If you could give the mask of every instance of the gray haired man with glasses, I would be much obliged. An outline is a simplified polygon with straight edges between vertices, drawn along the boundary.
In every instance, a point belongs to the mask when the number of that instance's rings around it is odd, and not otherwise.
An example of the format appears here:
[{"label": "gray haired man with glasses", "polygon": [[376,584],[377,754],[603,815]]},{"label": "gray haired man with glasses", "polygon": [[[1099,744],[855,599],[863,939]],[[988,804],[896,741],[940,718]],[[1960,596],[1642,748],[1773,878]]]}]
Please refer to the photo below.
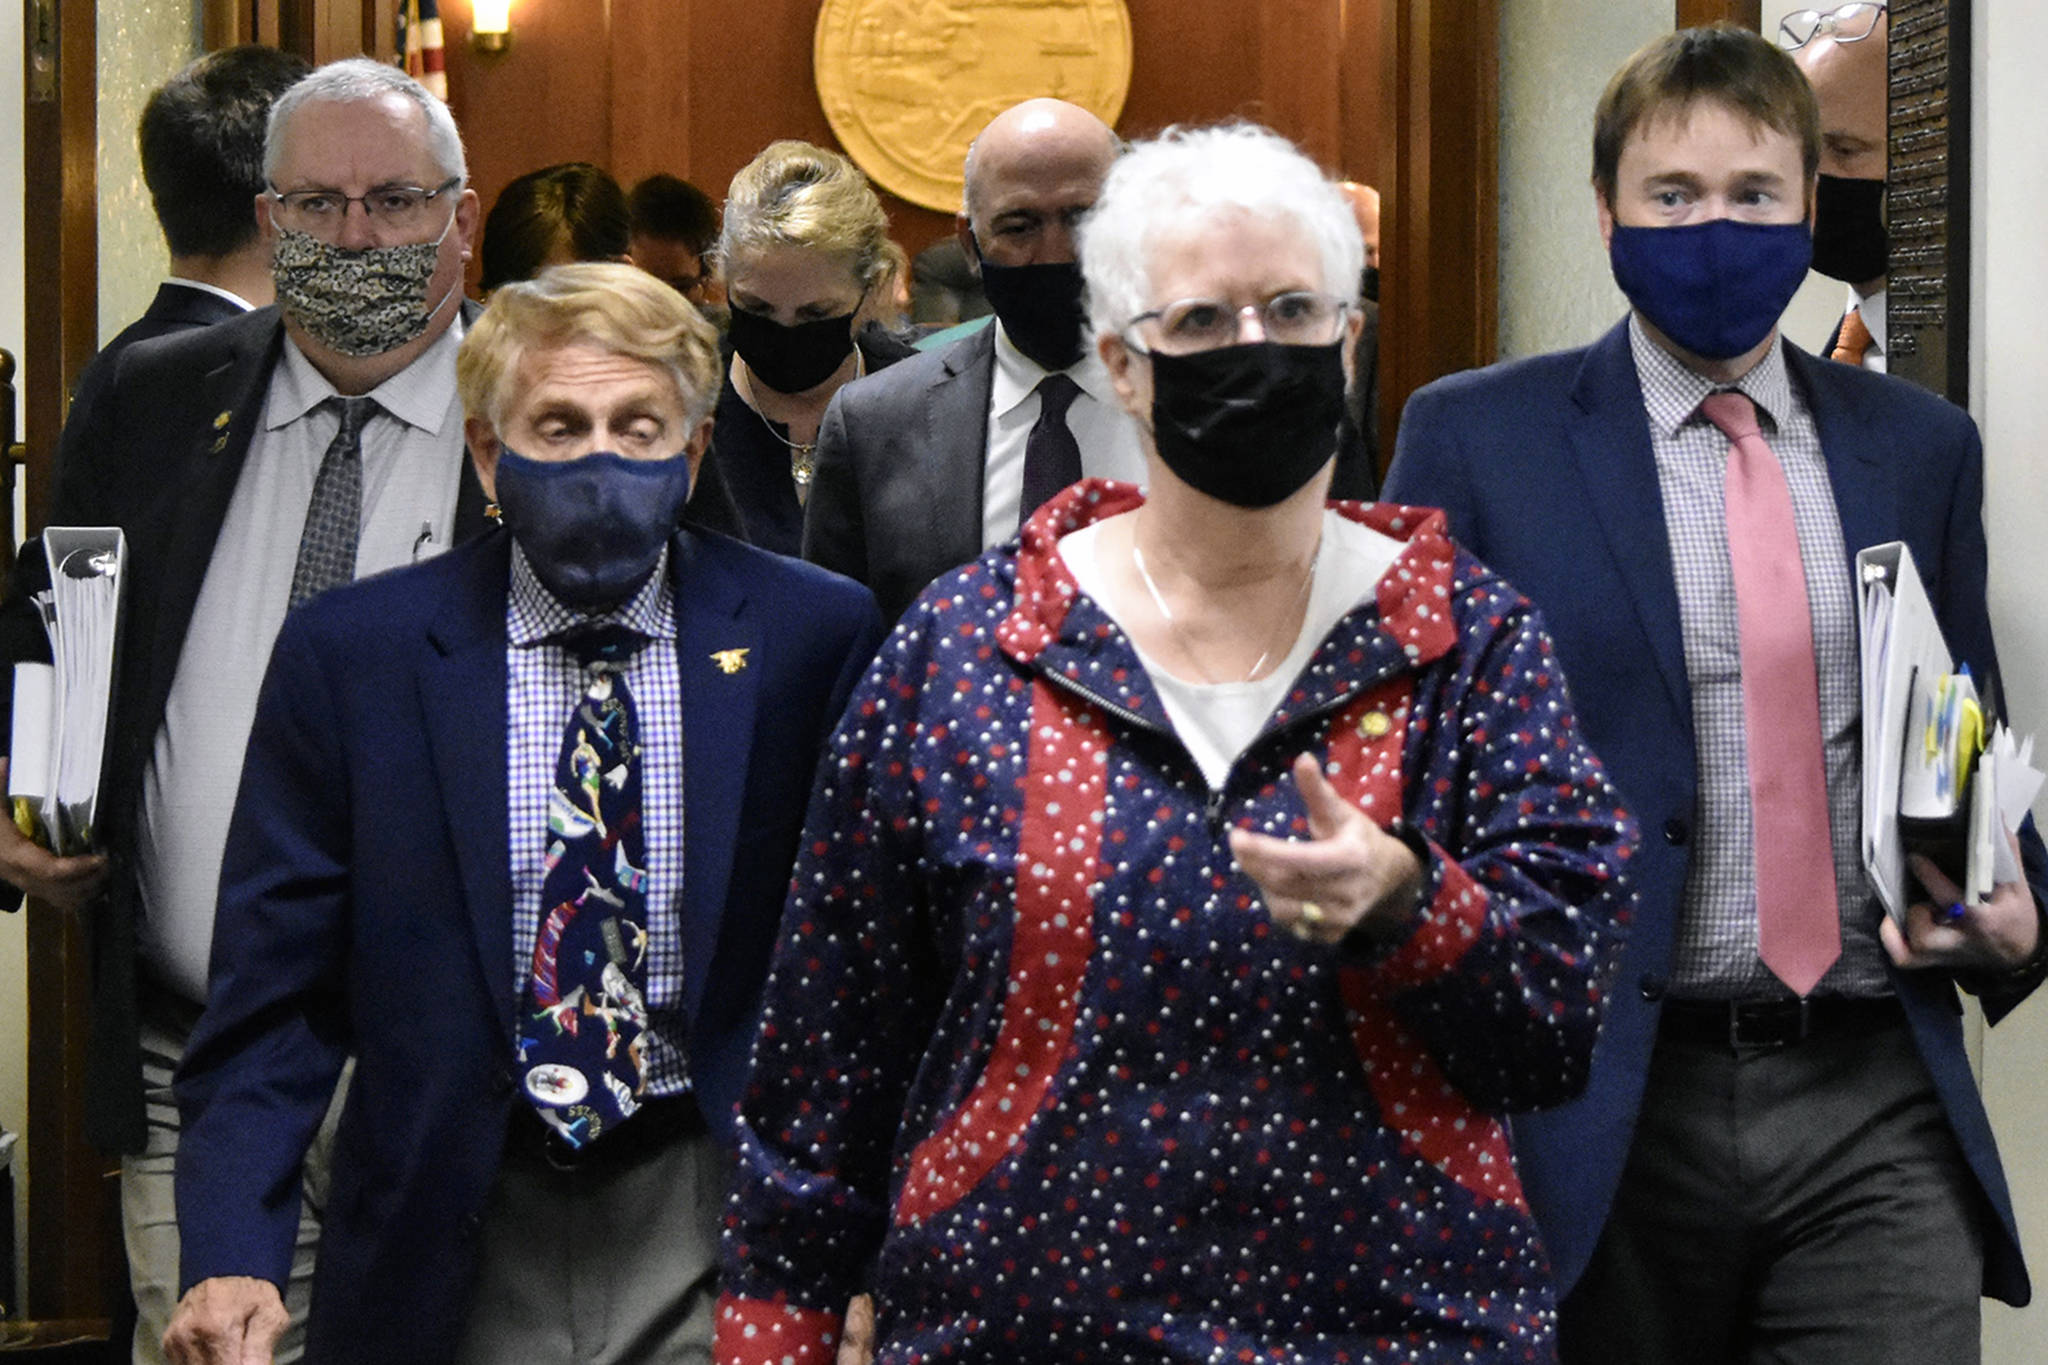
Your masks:
[{"label": "gray haired man with glasses", "polygon": [[[96,401],[73,412],[66,429],[50,524],[122,526],[128,538],[131,578],[94,855],[61,858],[0,829],[0,874],[29,894],[87,919],[96,949],[87,1128],[97,1144],[123,1154],[123,1214],[138,1315],[134,1359],[154,1361],[178,1296],[179,1247],[170,1190],[179,1130],[170,1081],[205,997],[222,847],[261,679],[285,613],[325,588],[436,553],[483,526],[483,496],[464,457],[454,358],[469,312],[460,285],[479,217],[459,134],[444,104],[392,67],[359,58],[318,68],[274,105],[264,151],[265,188],[250,208],[272,252],[277,304],[210,328],[130,348]],[[38,557],[26,557],[9,601],[0,654],[28,658],[42,645],[26,615]],[[318,1189],[311,1190],[286,1305],[300,1317],[316,1231]],[[280,1343],[279,1360],[297,1357],[296,1330]]]}]

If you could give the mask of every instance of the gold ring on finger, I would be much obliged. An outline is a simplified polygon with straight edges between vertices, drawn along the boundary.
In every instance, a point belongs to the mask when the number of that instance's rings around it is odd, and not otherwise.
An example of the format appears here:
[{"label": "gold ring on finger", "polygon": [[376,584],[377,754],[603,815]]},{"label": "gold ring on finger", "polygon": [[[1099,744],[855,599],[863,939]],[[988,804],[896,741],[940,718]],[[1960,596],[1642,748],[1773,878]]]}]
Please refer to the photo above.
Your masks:
[{"label": "gold ring on finger", "polygon": [[1305,900],[1300,903],[1299,917],[1302,922],[1314,928],[1319,928],[1328,922],[1328,918],[1322,907],[1317,902]]}]

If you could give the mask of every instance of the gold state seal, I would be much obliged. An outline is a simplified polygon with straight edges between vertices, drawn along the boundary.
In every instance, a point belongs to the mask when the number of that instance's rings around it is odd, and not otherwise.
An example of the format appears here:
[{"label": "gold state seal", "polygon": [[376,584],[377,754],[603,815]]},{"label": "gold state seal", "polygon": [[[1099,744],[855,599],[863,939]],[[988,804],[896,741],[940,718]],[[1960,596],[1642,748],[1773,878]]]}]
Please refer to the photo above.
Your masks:
[{"label": "gold state seal", "polygon": [[814,61],[820,100],[833,131],[847,152],[877,183],[912,203],[949,213],[961,207],[963,158],[975,134],[1003,109],[1034,96],[1053,96],[1080,105],[1113,125],[1128,93],[1132,59],[1131,26],[1123,0],[823,0],[815,30]]}]

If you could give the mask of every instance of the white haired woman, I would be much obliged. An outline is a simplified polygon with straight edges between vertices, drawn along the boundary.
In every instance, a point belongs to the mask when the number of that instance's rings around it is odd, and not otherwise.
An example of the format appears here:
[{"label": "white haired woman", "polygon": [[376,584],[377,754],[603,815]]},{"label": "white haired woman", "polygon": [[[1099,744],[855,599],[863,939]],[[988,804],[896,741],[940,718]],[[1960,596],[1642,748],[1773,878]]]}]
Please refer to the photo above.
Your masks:
[{"label": "white haired woman", "polygon": [[1309,161],[1269,131],[1236,126],[1168,134],[1120,160],[1084,228],[1082,256],[1099,347],[1148,448],[1150,490],[1083,482],[1042,507],[1014,542],[932,585],[884,648],[843,721],[813,800],[741,1117],[741,1171],[728,1227],[719,1360],[822,1360],[849,1292],[873,1288],[877,1359],[1358,1362],[1550,1360],[1554,1312],[1545,1261],[1510,1159],[1502,1114],[1567,1098],[1584,1084],[1636,832],[1575,727],[1560,675],[1529,604],[1446,540],[1437,513],[1326,502],[1362,246],[1344,201]]}]

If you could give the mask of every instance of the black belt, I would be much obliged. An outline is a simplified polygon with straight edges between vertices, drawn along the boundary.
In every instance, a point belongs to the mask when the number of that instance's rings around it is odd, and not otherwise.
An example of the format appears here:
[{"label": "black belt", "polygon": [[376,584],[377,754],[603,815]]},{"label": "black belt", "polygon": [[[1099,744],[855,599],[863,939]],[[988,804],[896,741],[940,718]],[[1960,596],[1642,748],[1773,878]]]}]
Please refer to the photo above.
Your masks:
[{"label": "black belt", "polygon": [[1801,999],[1781,998],[1725,1001],[1669,1000],[1662,1006],[1659,1039],[1691,1045],[1733,1050],[1788,1047],[1814,1037],[1863,1031],[1904,1022],[1903,1010],[1895,997],[1870,998],[1821,997]]},{"label": "black belt", "polygon": [[507,1153],[539,1160],[557,1170],[605,1169],[631,1164],[648,1155],[709,1131],[694,1096],[686,1094],[648,1100],[629,1118],[581,1148],[573,1148],[545,1123],[530,1104],[517,1101],[508,1137]]}]

